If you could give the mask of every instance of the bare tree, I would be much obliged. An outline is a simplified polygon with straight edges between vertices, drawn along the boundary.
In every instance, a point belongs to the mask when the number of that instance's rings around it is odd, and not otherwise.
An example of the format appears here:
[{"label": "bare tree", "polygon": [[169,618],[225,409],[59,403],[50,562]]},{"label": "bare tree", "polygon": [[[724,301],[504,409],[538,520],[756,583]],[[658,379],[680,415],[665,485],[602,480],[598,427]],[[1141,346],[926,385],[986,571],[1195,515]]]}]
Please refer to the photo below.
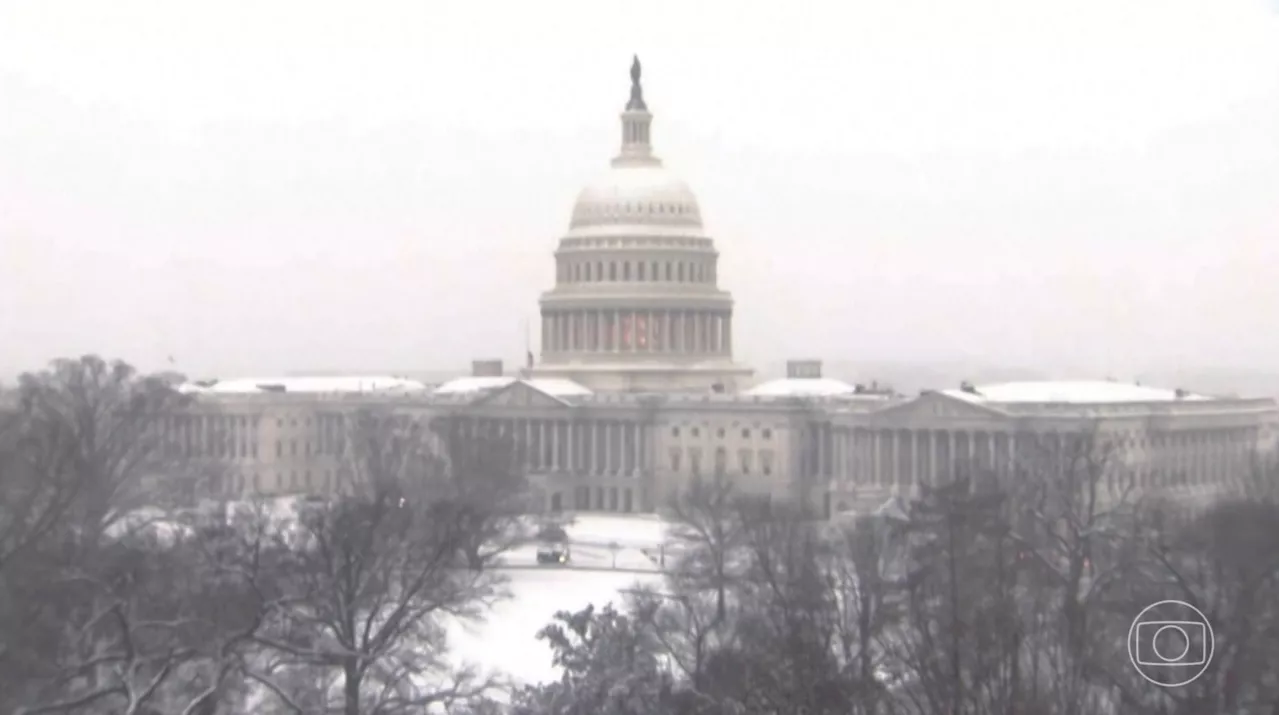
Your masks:
[{"label": "bare tree", "polygon": [[1114,586],[1134,576],[1137,500],[1132,470],[1126,465],[1116,443],[1096,426],[1074,432],[1018,435],[1018,457],[1009,480],[1001,486],[1007,494],[1005,514],[1025,577],[1020,584],[1020,603],[1037,605],[1022,614],[1027,675],[1052,705],[1066,711],[1104,712],[1113,699],[1104,686],[1104,674],[1116,664],[1113,632],[1125,627],[1116,623],[1107,603]]},{"label": "bare tree", "polygon": [[311,671],[335,687],[338,709],[346,714],[420,712],[429,705],[482,695],[491,683],[470,673],[456,673],[446,660],[444,617],[473,617],[499,593],[499,579],[490,572],[466,568],[459,558],[474,537],[474,512],[483,506],[464,502],[442,487],[452,480],[447,464],[433,449],[434,443],[421,426],[394,414],[361,414],[353,420],[345,471],[352,484],[351,495],[306,510],[300,517],[300,535],[289,563],[284,566],[286,603],[257,640],[272,654],[271,673],[258,670],[252,675],[286,702],[293,702],[284,685],[285,675]]},{"label": "bare tree", "polygon": [[531,495],[527,481],[519,470],[519,445],[507,436],[476,433],[462,417],[449,415],[435,419],[431,425],[445,467],[433,488],[455,502],[463,513],[465,537],[463,552],[471,569],[480,570],[504,553],[527,542],[532,536],[531,523],[525,518],[530,510]]},{"label": "bare tree", "polygon": [[[1110,684],[1123,699],[1125,712],[1176,715],[1211,712],[1229,715],[1272,711],[1276,708],[1278,625],[1276,601],[1280,567],[1276,535],[1280,527],[1276,502],[1226,497],[1189,519],[1164,520],[1150,524],[1149,538],[1143,541],[1147,563],[1134,570],[1117,606],[1130,619],[1148,605],[1172,599],[1196,606],[1213,630],[1211,666],[1193,680],[1177,687],[1156,688],[1128,668],[1116,668]],[[1181,669],[1146,673],[1146,677],[1185,679],[1188,674]],[[1187,643],[1192,649],[1209,647],[1207,643]]]},{"label": "bare tree", "polygon": [[27,705],[16,710],[22,714],[113,711],[130,715],[154,712],[211,715],[233,692],[242,663],[255,634],[274,605],[271,581],[278,554],[272,554],[261,529],[207,522],[180,524],[169,522],[161,529],[134,532],[97,550],[95,561],[66,568],[61,577],[76,596],[62,595],[73,616],[61,636],[58,662],[33,679]]},{"label": "bare tree", "polygon": [[682,591],[700,588],[712,590],[716,598],[715,618],[718,623],[727,617],[727,594],[735,579],[734,559],[740,554],[743,534],[743,516],[746,503],[757,504],[755,500],[746,500],[723,475],[719,474],[709,482],[695,476],[687,489],[668,503],[667,510],[671,524],[670,534],[678,551],[673,572],[675,577],[683,582]]},{"label": "bare tree", "polygon": [[88,588],[68,575],[91,580],[127,551],[111,533],[136,509],[189,495],[217,461],[192,459],[173,450],[171,427],[187,408],[189,402],[164,380],[140,375],[125,364],[88,356],[75,360],[58,360],[45,372],[24,375],[0,429],[0,593],[0,693],[25,693],[29,684],[56,681],[63,673],[64,657],[85,637],[110,637],[99,628],[110,621],[98,601],[121,597],[120,589]]}]

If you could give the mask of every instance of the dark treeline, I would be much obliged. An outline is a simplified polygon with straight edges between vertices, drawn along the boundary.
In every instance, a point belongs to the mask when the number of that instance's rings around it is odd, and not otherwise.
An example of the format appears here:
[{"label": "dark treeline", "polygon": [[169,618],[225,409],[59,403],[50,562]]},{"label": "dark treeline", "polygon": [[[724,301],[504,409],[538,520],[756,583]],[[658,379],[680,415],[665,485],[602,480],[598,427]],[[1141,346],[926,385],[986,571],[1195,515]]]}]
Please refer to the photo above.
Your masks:
[{"label": "dark treeline", "polygon": [[[539,635],[551,644],[564,671],[562,681],[521,692],[518,713],[540,713],[787,713],[879,715],[1179,715],[1275,713],[1277,685],[1277,550],[1276,455],[1269,455],[1202,509],[1189,510],[1126,490],[1122,470],[1098,435],[1078,434],[1023,465],[1006,484],[980,472],[923,491],[921,497],[854,524],[813,522],[802,513],[736,493],[726,481],[697,484],[671,510],[686,549],[661,589],[638,589],[625,607],[562,614]],[[1204,613],[1216,636],[1210,668],[1189,684],[1165,689],[1145,680],[1131,664],[1126,643],[1131,623],[1144,607],[1167,598],[1193,604]]]},{"label": "dark treeline", "polygon": [[[0,415],[0,713],[224,714],[413,713],[617,714],[830,713],[865,715],[1185,715],[1275,713],[1277,682],[1277,457],[1269,455],[1195,513],[1125,489],[1101,436],[1083,433],[1023,465],[1005,482],[973,472],[856,523],[815,521],[795,509],[739,493],[725,480],[698,482],[669,507],[676,534],[661,587],[636,587],[622,603],[558,615],[537,637],[549,644],[562,677],[542,686],[513,686],[455,663],[445,634],[452,619],[480,619],[505,590],[492,560],[528,538],[524,480],[511,468],[513,444],[462,440],[447,421],[427,424],[376,409],[352,413],[344,440],[341,496],[309,503],[292,520],[258,506],[193,509],[224,480],[228,466],[213,458],[187,456],[164,427],[190,407],[168,378],[139,375],[127,366],[86,356],[23,377]],[[1165,598],[1190,602],[1202,610],[1216,633],[1212,663],[1202,677],[1179,688],[1162,688],[1144,680],[1130,664],[1125,635],[1142,607]]]}]

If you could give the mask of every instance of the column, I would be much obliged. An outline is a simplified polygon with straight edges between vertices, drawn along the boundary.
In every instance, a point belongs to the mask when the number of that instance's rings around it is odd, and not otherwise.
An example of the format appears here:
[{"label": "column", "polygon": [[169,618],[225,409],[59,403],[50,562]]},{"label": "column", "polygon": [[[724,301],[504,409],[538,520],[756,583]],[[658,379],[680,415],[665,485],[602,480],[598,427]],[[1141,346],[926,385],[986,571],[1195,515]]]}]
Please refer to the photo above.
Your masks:
[{"label": "column", "polygon": [[928,446],[930,455],[929,460],[930,483],[934,484],[938,483],[938,464],[937,453],[938,449],[937,442],[937,434],[936,430],[929,430]]},{"label": "column", "polygon": [[566,453],[565,457],[564,470],[570,472],[574,471],[576,461],[574,451],[576,441],[573,434],[574,428],[574,423],[568,420],[565,424]]},{"label": "column", "polygon": [[536,453],[534,449],[534,442],[533,437],[535,426],[535,420],[522,420],[520,440],[521,444],[522,469],[527,472],[533,469],[536,462]]},{"label": "column", "polygon": [[593,420],[586,423],[585,427],[587,438],[587,461],[586,465],[588,473],[593,474],[597,472],[598,468],[598,441],[597,437],[598,423]]},{"label": "column", "polygon": [[725,355],[732,355],[732,337],[731,312],[726,312],[724,315],[724,351]]},{"label": "column", "polygon": [[878,486],[881,482],[882,478],[881,465],[881,438],[879,429],[870,429],[871,451],[871,470],[873,477],[873,483]]},{"label": "column", "polygon": [[604,437],[603,469],[603,473],[607,475],[611,472],[615,463],[615,451],[613,442],[614,424],[610,419],[602,424]]},{"label": "column", "polygon": [[631,477],[640,469],[641,461],[641,432],[639,423],[632,423],[630,428],[633,441],[632,446],[632,463],[631,468],[626,476]]},{"label": "column", "polygon": [[560,441],[559,426],[560,424],[558,420],[550,423],[551,435],[551,456],[548,468],[553,471],[560,471],[564,468],[561,463],[559,449]]},{"label": "column", "polygon": [[946,466],[947,481],[954,479],[957,472],[956,467],[956,463],[959,458],[956,448],[956,433],[951,430],[946,431],[948,448],[947,451],[948,462]]},{"label": "column", "polygon": [[919,447],[920,443],[918,430],[914,430],[909,431],[908,448],[911,455],[910,462],[910,477],[909,484],[912,489],[917,488],[920,482],[920,452]]},{"label": "column", "polygon": [[906,471],[902,458],[902,430],[893,430],[893,489],[897,490],[902,482],[902,477]]}]

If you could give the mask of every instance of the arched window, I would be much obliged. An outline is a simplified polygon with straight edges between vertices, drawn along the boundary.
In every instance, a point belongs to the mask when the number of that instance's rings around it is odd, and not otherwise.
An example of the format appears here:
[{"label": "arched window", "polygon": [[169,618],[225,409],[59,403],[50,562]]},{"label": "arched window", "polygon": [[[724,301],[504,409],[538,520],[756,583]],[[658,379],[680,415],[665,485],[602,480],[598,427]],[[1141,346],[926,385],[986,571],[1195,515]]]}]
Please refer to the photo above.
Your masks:
[{"label": "arched window", "polygon": [[672,266],[671,262],[666,262],[665,267],[665,280],[668,282],[672,281],[673,275]]},{"label": "arched window", "polygon": [[604,281],[604,264],[601,260],[596,262],[595,281]]},{"label": "arched window", "polygon": [[637,280],[642,282],[646,280],[646,264],[643,262],[639,262],[637,265]]},{"label": "arched window", "polygon": [[622,277],[623,281],[631,281],[631,264],[630,260],[622,263]]},{"label": "arched window", "polygon": [[655,281],[659,281],[659,265],[657,261],[653,261],[650,268],[651,280]]},{"label": "arched window", "polygon": [[677,282],[685,282],[685,264],[681,262],[677,264]]},{"label": "arched window", "polygon": [[617,262],[609,262],[609,281],[617,281]]}]

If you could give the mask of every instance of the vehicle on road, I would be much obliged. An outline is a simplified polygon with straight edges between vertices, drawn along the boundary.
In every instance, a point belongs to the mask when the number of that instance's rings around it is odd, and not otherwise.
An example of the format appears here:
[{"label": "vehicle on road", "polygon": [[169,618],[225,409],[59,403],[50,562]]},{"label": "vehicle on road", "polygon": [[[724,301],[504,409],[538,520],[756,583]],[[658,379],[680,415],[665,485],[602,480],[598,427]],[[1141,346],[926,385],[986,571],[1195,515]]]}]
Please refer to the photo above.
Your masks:
[{"label": "vehicle on road", "polygon": [[570,559],[571,551],[568,543],[545,543],[539,545],[537,549],[537,561],[541,564],[567,564]]},{"label": "vehicle on road", "polygon": [[541,528],[536,537],[537,545],[536,555],[538,564],[566,564],[570,561],[571,553],[567,532],[560,525],[550,524]]}]

